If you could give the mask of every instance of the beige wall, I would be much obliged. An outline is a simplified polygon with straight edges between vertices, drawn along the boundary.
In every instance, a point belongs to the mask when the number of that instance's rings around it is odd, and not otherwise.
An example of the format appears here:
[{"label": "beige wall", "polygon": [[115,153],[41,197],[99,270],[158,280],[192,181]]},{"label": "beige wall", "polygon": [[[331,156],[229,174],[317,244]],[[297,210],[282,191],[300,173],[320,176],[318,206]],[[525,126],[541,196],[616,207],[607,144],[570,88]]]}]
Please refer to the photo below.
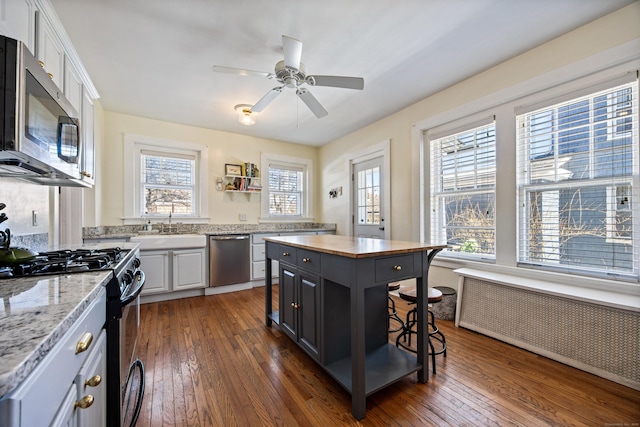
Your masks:
[{"label": "beige wall", "polygon": [[[321,172],[320,192],[323,196],[329,188],[348,185],[348,168],[347,159],[351,153],[385,140],[391,140],[391,238],[403,240],[419,240],[419,175],[418,144],[412,130],[424,122],[466,105],[470,111],[479,111],[499,104],[501,96],[508,99],[516,89],[521,93],[526,90],[527,82],[550,73],[557,79],[568,81],[581,76],[562,72],[569,68],[576,69],[575,64],[583,64],[593,70],[605,68],[616,64],[590,63],[590,59],[602,52],[628,44],[639,53],[640,47],[640,1],[558,38],[425,99],[397,113],[320,148],[319,161]],[[337,223],[338,231],[345,231],[349,202],[344,196],[333,200],[321,196],[319,208],[322,221]],[[483,105],[483,99],[493,96],[494,105]]]},{"label": "beige wall", "polygon": [[[97,150],[97,185],[93,191],[98,199],[96,203],[97,209],[95,213],[96,225],[122,225],[123,209],[123,187],[128,184],[123,182],[123,137],[125,133],[200,144],[208,146],[209,166],[209,209],[210,223],[221,224],[232,224],[239,223],[239,213],[247,213],[247,223],[257,223],[260,215],[260,194],[243,194],[219,192],[215,188],[216,177],[223,176],[225,163],[237,164],[244,162],[260,163],[261,153],[273,153],[312,159],[314,163],[314,170],[318,171],[316,148],[201,128],[171,123],[106,111],[99,108],[102,139]],[[86,208],[84,214],[91,215]]]}]

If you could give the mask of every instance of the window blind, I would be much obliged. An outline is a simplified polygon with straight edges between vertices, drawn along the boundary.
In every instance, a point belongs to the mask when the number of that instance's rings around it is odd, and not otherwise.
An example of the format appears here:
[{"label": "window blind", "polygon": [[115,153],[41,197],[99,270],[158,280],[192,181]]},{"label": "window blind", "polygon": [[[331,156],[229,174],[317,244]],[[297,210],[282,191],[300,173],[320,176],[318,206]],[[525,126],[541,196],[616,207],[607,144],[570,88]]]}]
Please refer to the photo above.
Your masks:
[{"label": "window blind", "polygon": [[639,145],[638,140],[638,81],[623,83],[617,78],[606,88],[601,84],[572,98],[536,109],[522,108],[517,116],[518,222],[518,259],[520,263],[571,272],[576,270],[593,274],[638,277],[639,218],[637,202],[638,196]]}]

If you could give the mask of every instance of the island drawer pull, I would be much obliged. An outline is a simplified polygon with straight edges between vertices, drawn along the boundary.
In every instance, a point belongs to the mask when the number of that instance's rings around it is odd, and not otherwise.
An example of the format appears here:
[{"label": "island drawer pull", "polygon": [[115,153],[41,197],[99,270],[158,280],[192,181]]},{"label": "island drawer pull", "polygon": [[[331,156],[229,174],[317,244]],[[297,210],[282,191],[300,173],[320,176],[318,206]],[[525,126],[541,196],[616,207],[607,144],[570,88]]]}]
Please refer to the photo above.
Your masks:
[{"label": "island drawer pull", "polygon": [[393,268],[393,270],[399,271],[403,269],[402,268],[400,265],[394,265]]}]

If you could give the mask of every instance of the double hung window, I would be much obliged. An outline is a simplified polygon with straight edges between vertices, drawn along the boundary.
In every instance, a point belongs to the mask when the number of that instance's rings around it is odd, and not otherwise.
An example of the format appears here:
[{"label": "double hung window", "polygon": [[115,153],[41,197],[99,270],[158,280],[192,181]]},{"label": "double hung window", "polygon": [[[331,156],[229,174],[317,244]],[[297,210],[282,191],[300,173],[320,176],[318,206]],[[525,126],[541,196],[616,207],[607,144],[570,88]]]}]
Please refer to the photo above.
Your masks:
[{"label": "double hung window", "polygon": [[263,184],[261,221],[310,221],[312,209],[312,185],[311,180],[312,174],[312,162],[308,159],[272,154],[263,154],[261,160],[263,175],[268,181]]},{"label": "double hung window", "polygon": [[518,261],[522,264],[539,266],[568,272],[578,271],[596,275],[638,276],[639,230],[638,189],[638,87],[637,80],[584,93],[559,102],[519,111],[517,115],[518,181]]},{"label": "double hung window", "polygon": [[431,238],[434,243],[448,245],[446,251],[451,255],[466,256],[479,259],[495,259],[495,197],[496,175],[496,132],[493,120],[478,126],[469,126],[457,131],[441,132],[437,130],[426,132],[430,147],[431,219]]}]

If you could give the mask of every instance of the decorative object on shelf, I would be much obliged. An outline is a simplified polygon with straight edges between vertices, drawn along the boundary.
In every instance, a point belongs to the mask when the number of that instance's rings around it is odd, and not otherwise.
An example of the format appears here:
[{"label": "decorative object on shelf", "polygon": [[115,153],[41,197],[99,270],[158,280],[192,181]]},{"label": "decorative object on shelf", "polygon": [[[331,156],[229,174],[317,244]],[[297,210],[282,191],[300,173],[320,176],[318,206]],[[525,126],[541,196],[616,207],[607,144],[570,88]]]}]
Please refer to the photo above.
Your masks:
[{"label": "decorative object on shelf", "polygon": [[232,176],[241,176],[242,174],[242,167],[241,165],[231,164],[225,164],[225,175]]},{"label": "decorative object on shelf", "polygon": [[248,126],[255,125],[255,114],[252,110],[252,105],[246,104],[237,104],[234,108],[238,115],[238,119],[241,124]]}]

